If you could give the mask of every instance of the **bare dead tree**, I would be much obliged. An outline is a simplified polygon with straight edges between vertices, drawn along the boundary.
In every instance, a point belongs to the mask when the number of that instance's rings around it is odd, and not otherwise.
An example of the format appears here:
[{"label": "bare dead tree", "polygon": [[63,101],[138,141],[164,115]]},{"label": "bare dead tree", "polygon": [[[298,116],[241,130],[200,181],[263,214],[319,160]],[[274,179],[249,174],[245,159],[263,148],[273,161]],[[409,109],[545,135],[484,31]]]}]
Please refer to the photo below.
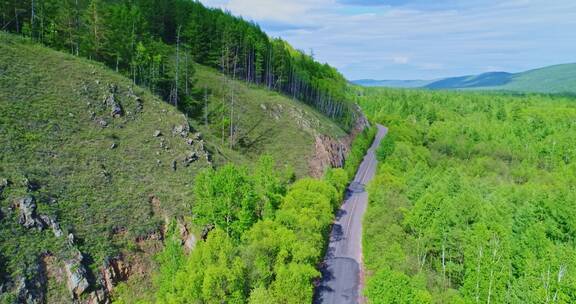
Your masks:
[{"label": "bare dead tree", "polygon": [[179,59],[180,39],[181,25],[179,25],[177,29],[177,37],[176,58],[176,73],[175,77],[174,98],[174,106],[178,108],[178,97],[179,77]]}]

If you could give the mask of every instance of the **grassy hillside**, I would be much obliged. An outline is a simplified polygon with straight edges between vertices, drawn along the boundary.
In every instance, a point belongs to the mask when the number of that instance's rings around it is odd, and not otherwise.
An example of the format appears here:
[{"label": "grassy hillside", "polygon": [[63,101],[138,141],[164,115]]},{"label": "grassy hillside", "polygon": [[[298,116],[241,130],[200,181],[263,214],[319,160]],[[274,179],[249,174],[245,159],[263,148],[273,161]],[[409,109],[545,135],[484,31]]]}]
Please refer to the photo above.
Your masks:
[{"label": "grassy hillside", "polygon": [[[213,69],[200,65],[196,65],[196,84],[199,106],[198,115],[191,117],[195,126],[202,132],[211,144],[210,148],[214,147],[220,156],[220,161],[230,161],[249,164],[256,160],[261,154],[270,154],[282,164],[292,166],[299,177],[308,174],[308,164],[313,153],[313,148],[316,135],[322,134],[337,138],[347,135],[344,131],[325,116],[319,113],[311,107],[273,91],[242,81],[231,81]],[[228,138],[228,124],[223,131],[220,113],[224,111],[226,118],[229,119],[232,95],[234,99],[234,105],[233,118],[239,135],[234,139],[233,149],[230,149],[230,142]],[[204,92],[203,88],[207,88],[208,96],[208,125],[205,125],[205,119],[203,105]],[[222,130],[226,135],[223,141]]]},{"label": "grassy hillside", "polygon": [[478,75],[449,78],[440,80],[429,84],[423,87],[431,89],[463,89],[486,90],[492,90],[533,93],[576,93],[576,64],[561,64],[514,74],[500,72],[486,73]]},{"label": "grassy hillside", "polygon": [[[493,88],[493,89],[526,92],[547,93],[576,93],[576,64],[561,64],[528,71],[522,73],[514,74],[509,82],[504,85]],[[493,87],[488,87],[487,89],[491,89]]]},{"label": "grassy hillside", "polygon": [[[243,134],[232,149],[221,141],[219,123],[209,118],[209,125],[205,126],[202,114],[188,119],[174,108],[100,64],[44,48],[23,39],[0,33],[0,160],[0,291],[15,290],[20,278],[39,279],[39,272],[48,272],[49,284],[45,285],[49,303],[70,302],[63,273],[63,263],[78,249],[84,256],[83,264],[88,266],[88,281],[92,286],[96,285],[104,259],[122,253],[126,256],[147,254],[141,240],[153,239],[167,218],[191,216],[193,178],[200,169],[230,161],[251,165],[259,155],[266,153],[281,161],[294,167],[298,176],[308,173],[307,163],[314,151],[314,135],[321,134],[337,137],[345,135],[344,131],[307,106],[261,88],[227,80],[214,70],[198,66],[196,88],[207,88],[209,113],[215,112],[228,102],[224,97],[232,86],[235,97],[235,118]],[[30,218],[32,228],[25,228],[19,221],[25,197],[33,197],[37,209],[22,218],[24,223]],[[51,228],[41,216],[48,216],[58,222],[64,235],[57,237]],[[74,233],[74,242],[67,240],[68,233]],[[211,152],[211,160],[207,159],[205,148]],[[0,296],[0,300],[10,301],[10,297]],[[187,131],[189,123],[197,128]],[[140,272],[151,271],[141,266]],[[111,114],[118,109],[116,117]],[[194,129],[203,133],[201,137]]]},{"label": "grassy hillside", "polygon": [[[0,153],[0,177],[8,181],[1,198],[0,250],[5,267],[2,272],[14,280],[21,276],[38,276],[31,270],[37,262],[41,253],[48,252],[60,261],[69,254],[66,237],[69,232],[75,235],[77,247],[86,257],[86,262],[94,269],[101,266],[104,258],[114,256],[124,248],[135,248],[134,239],[157,231],[166,216],[187,214],[191,201],[191,184],[195,172],[209,165],[201,148],[202,142],[195,139],[190,146],[186,139],[171,132],[175,126],[187,126],[186,117],[144,90],[134,87],[134,95],[141,99],[141,111],[137,99],[130,94],[131,83],[98,64],[57,52],[2,34],[0,38]],[[58,221],[64,233],[63,237],[56,237],[50,229],[26,229],[17,222],[22,209],[13,207],[22,197],[33,196],[37,206],[36,214],[52,216]],[[121,117],[112,118],[110,106],[103,101],[112,95],[110,87],[116,87],[114,96],[124,113]],[[56,294],[69,296],[62,281],[57,288]],[[185,159],[195,152],[199,159],[186,166]],[[159,198],[159,205],[153,206],[151,197]],[[154,137],[156,130],[161,132],[161,136]],[[176,160],[176,171],[171,167]]]},{"label": "grassy hillside", "polygon": [[521,96],[475,92],[444,92],[393,90],[368,90],[359,102],[370,118],[389,127],[389,132],[378,152],[381,163],[374,181],[368,187],[370,199],[364,222],[363,250],[368,276],[365,292],[370,303],[576,303],[576,244],[574,238],[576,231],[576,149],[573,138],[576,131],[576,104],[574,98],[535,95]]}]

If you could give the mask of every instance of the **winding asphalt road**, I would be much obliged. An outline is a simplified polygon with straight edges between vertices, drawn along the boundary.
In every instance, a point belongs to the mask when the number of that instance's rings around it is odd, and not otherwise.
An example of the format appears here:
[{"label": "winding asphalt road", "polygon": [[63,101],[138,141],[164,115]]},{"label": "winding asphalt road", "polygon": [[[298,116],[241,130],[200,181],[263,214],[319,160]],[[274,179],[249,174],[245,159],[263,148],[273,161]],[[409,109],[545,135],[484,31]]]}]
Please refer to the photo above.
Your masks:
[{"label": "winding asphalt road", "polygon": [[387,128],[377,124],[377,133],[373,143],[367,152],[359,168],[353,181],[348,187],[345,199],[333,225],[328,248],[322,269],[322,280],[316,290],[314,303],[333,304],[340,304],[359,303],[359,294],[361,274],[362,252],[362,219],[368,203],[368,195],[365,189],[366,184],[375,176],[377,161],[375,153],[382,139],[387,134]]}]

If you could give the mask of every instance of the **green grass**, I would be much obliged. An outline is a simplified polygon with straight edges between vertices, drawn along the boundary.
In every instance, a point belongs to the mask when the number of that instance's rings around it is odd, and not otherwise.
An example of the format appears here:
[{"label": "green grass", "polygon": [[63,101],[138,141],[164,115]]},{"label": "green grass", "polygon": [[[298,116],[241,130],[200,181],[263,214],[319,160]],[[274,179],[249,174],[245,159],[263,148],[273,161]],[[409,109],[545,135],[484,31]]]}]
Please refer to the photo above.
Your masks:
[{"label": "green grass", "polygon": [[[143,101],[143,111],[138,113],[135,99],[129,96],[130,81],[100,64],[48,49],[14,36],[0,33],[0,178],[7,178],[11,183],[0,198],[0,278],[6,274],[14,278],[23,272],[26,266],[35,262],[41,252],[50,252],[58,258],[65,255],[65,238],[56,239],[50,230],[39,231],[24,229],[18,222],[18,210],[10,210],[11,204],[27,194],[24,179],[40,184],[40,189],[29,193],[37,198],[38,213],[56,216],[66,234],[73,231],[78,240],[78,245],[93,272],[102,265],[103,258],[135,249],[134,238],[159,230],[166,219],[178,216],[187,217],[191,215],[193,177],[198,171],[210,165],[204,158],[185,168],[182,161],[192,149],[200,150],[200,143],[189,146],[184,138],[172,134],[172,127],[188,123],[185,116],[147,91],[138,87],[132,89]],[[205,136],[207,148],[213,152],[216,165],[230,161],[250,165],[262,154],[269,154],[284,164],[294,167],[296,174],[302,176],[308,172],[308,162],[313,152],[315,135],[319,133],[336,137],[346,135],[341,129],[308,106],[262,88],[235,81],[234,86],[239,121],[238,126],[244,136],[244,144],[238,144],[232,150],[223,143],[213,115],[208,126],[203,126],[202,114],[189,120]],[[228,90],[222,75],[209,68],[197,66],[197,88],[207,87],[210,93],[209,104],[211,111],[218,108]],[[126,115],[113,119],[103,101],[109,93],[108,84],[118,86],[116,97],[123,107]],[[69,297],[52,291],[65,289],[50,285],[50,297]],[[161,139],[153,136],[156,129],[162,132],[166,148],[160,146]],[[108,121],[108,126],[102,129],[91,116]],[[152,194],[160,199],[160,207],[155,207],[149,202]],[[176,172],[170,166],[175,159],[178,163]],[[114,142],[118,148],[110,149]],[[49,203],[52,197],[56,203]]]},{"label": "green grass", "polygon": [[[3,34],[0,43],[0,136],[0,176],[9,180],[11,184],[4,192],[1,204],[4,212],[15,201],[28,193],[23,183],[25,178],[40,185],[40,189],[31,193],[38,201],[38,213],[56,216],[65,232],[73,232],[79,240],[79,248],[87,257],[93,268],[100,266],[103,258],[117,253],[136,237],[158,230],[165,216],[189,213],[191,201],[191,186],[194,173],[208,165],[204,159],[184,168],[181,162],[191,149],[183,138],[171,134],[173,126],[187,123],[185,117],[146,91],[135,87],[135,92],[143,100],[143,112],[136,113],[136,101],[127,95],[130,82],[98,64],[46,49]],[[7,213],[0,225],[0,251],[7,261],[7,272],[13,274],[21,271],[22,265],[34,262],[40,252],[47,251],[59,256],[64,247],[64,238],[56,239],[50,230],[40,232],[25,229],[17,223],[18,210]],[[118,85],[117,98],[127,114],[120,118],[111,118],[110,109],[101,103],[108,91],[108,84]],[[157,195],[162,203],[161,210],[154,211],[149,201],[149,195]],[[168,150],[160,147],[160,138],[153,137],[154,130],[162,130]],[[91,117],[90,111],[110,124],[105,128],[100,127]],[[170,165],[173,160],[178,160],[178,171],[173,171]],[[55,203],[48,203],[51,198],[57,199]],[[115,149],[110,149],[113,143],[119,146]],[[127,231],[117,235],[114,231]]]},{"label": "green grass", "polygon": [[437,89],[455,89],[478,90],[488,90],[518,92],[533,93],[562,94],[576,94],[576,64],[560,64],[513,74],[497,72],[478,75],[449,78],[440,80],[427,85],[426,88]]},{"label": "green grass", "polygon": [[505,90],[525,92],[544,93],[576,93],[576,64],[561,64],[528,71],[522,73],[514,74],[510,82],[502,86],[496,87],[499,90]]},{"label": "green grass", "polygon": [[[204,93],[202,88],[207,88],[209,99],[209,125],[205,127],[203,113],[194,118],[194,123],[210,142],[217,146],[223,161],[231,161],[251,165],[261,154],[269,154],[282,165],[288,165],[293,167],[297,176],[301,177],[307,175],[309,162],[313,153],[315,135],[322,134],[337,138],[346,135],[344,131],[334,123],[311,107],[280,94],[256,85],[249,85],[242,81],[227,81],[225,77],[213,69],[198,65],[196,69],[196,87],[199,91],[199,99],[203,98]],[[227,139],[222,140],[222,128],[217,126],[222,117],[215,114],[216,109],[225,107],[225,112],[228,118],[230,103],[230,93],[234,92],[235,111],[234,120],[241,138],[233,149],[229,149],[229,143]],[[224,133],[228,136],[228,128]]]}]

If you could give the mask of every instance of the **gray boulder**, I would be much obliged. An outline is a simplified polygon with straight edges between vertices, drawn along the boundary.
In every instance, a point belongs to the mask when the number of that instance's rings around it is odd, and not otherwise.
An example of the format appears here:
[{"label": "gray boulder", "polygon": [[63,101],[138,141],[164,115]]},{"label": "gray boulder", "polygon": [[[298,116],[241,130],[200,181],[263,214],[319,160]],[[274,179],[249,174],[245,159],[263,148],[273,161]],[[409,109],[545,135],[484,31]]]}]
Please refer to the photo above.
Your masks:
[{"label": "gray boulder", "polygon": [[43,228],[43,224],[36,216],[36,207],[35,198],[31,195],[21,198],[18,202],[18,206],[20,210],[19,223],[26,228],[32,228],[38,225]]},{"label": "gray boulder", "polygon": [[180,135],[180,136],[185,138],[188,137],[189,132],[190,132],[188,124],[182,124],[174,127],[172,131],[173,135]]},{"label": "gray boulder", "polygon": [[188,166],[194,162],[198,160],[198,156],[196,152],[192,151],[185,157],[184,163],[187,167]]},{"label": "gray boulder", "polygon": [[107,127],[108,126],[108,122],[102,118],[97,118],[96,120],[97,124],[101,126],[103,128]]},{"label": "gray boulder", "polygon": [[111,116],[115,118],[121,117],[123,114],[123,110],[121,106],[116,100],[115,96],[112,92],[106,99],[105,101],[106,105],[110,107],[111,109]]}]

